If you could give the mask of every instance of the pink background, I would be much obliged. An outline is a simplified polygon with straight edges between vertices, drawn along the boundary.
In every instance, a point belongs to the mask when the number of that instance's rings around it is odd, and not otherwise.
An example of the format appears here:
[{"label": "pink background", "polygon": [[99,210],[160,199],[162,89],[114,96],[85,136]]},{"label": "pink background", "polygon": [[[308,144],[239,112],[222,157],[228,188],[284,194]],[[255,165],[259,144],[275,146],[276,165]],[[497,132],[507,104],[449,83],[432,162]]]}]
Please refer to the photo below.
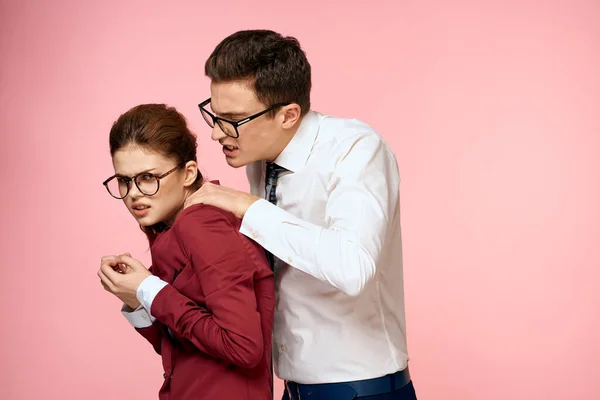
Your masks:
[{"label": "pink background", "polygon": [[600,4],[596,1],[385,1],[353,2],[143,1],[0,1],[0,178],[3,186],[1,260],[0,398],[9,400],[40,399],[154,399],[163,377],[159,359],[119,313],[120,302],[103,291],[95,274],[102,255],[128,251],[147,262],[149,258],[145,238],[121,204],[108,196],[100,182],[112,173],[107,141],[110,122],[129,107],[142,102],[167,102],[183,111],[200,138],[199,159],[209,177],[240,189],[248,188],[243,170],[228,169],[195,105],[210,95],[202,64],[218,41],[239,28],[270,28],[299,37],[314,68],[313,105],[321,112],[366,120],[385,136],[398,157],[401,173],[408,329],[412,371],[420,400],[600,399],[600,289],[600,189]]}]

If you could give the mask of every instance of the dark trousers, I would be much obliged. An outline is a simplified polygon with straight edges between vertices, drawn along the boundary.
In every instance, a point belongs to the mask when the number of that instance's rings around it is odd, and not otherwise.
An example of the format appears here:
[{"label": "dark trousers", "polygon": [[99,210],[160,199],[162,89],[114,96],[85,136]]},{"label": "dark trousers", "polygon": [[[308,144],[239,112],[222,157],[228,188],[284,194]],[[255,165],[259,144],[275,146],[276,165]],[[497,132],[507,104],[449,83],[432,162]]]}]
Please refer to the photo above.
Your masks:
[{"label": "dark trousers", "polygon": [[336,393],[335,397],[320,395],[314,396],[309,394],[309,395],[299,398],[292,384],[290,388],[289,394],[287,384],[283,395],[282,400],[417,400],[417,399],[413,383],[411,380],[408,384],[392,392],[371,396],[355,397],[353,394],[349,393],[345,396],[341,393]]}]

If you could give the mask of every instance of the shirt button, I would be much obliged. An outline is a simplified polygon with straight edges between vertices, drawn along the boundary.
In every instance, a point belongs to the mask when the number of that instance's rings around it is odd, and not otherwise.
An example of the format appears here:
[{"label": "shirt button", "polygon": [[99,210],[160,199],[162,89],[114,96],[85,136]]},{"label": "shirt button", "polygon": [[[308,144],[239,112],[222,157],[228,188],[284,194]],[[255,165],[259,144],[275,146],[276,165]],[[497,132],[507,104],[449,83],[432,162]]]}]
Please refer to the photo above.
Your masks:
[{"label": "shirt button", "polygon": [[290,257],[288,257],[287,260],[288,263],[292,263],[292,258]]},{"label": "shirt button", "polygon": [[260,237],[259,236],[258,232],[254,231],[252,233],[252,237],[256,239],[256,238]]},{"label": "shirt button", "polygon": [[285,352],[287,350],[286,346],[282,344],[280,347],[280,350],[281,352]]},{"label": "shirt button", "polygon": [[141,319],[146,320],[147,318],[148,317],[144,314],[141,314]]}]

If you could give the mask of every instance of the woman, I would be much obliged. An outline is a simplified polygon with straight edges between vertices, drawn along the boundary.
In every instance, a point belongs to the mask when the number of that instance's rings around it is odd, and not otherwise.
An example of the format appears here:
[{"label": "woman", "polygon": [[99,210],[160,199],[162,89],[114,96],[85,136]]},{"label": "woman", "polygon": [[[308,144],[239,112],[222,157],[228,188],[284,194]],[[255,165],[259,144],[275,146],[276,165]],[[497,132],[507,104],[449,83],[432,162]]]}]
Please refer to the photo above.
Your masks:
[{"label": "woman", "polygon": [[98,273],[106,290],[118,296],[125,303],[123,313],[141,335],[145,337],[162,357],[165,381],[159,393],[159,399],[245,399],[256,400],[272,398],[271,341],[274,307],[274,280],[263,249],[239,233],[240,221],[231,214],[211,206],[196,205],[183,209],[186,198],[203,184],[196,162],[196,137],[189,131],[184,117],[172,108],[156,104],[145,104],[133,108],[119,117],[110,130],[110,148],[115,174],[103,183],[112,196],[122,201],[149,238],[153,266],[148,270],[138,261],[126,256],[106,256]]}]

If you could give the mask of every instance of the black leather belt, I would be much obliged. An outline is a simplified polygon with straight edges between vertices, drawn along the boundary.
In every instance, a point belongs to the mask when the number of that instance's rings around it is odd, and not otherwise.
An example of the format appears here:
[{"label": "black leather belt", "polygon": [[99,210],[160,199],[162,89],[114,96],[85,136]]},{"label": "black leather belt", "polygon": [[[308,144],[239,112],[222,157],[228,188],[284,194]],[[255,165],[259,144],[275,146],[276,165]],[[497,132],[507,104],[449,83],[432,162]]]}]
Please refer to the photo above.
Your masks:
[{"label": "black leather belt", "polygon": [[403,370],[382,377],[364,380],[336,383],[314,384],[299,384],[294,382],[286,381],[285,385],[291,399],[295,400],[318,399],[322,398],[327,399],[331,398],[334,399],[352,399],[356,397],[373,396],[393,392],[407,385],[411,380],[408,367]]}]

